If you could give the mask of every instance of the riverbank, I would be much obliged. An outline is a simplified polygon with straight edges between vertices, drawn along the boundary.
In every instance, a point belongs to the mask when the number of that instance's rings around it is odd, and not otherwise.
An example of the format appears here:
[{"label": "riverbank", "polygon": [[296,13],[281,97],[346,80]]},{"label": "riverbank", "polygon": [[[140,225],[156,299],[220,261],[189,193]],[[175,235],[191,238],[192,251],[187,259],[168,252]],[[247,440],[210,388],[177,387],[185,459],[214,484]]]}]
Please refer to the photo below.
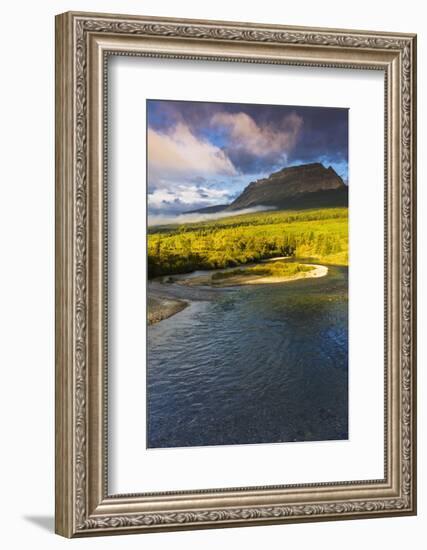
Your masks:
[{"label": "riverbank", "polygon": [[148,296],[147,305],[147,321],[149,325],[159,322],[172,316],[186,308],[189,304],[189,302],[171,298],[164,296],[159,297]]},{"label": "riverbank", "polygon": [[328,272],[328,267],[322,265],[312,264],[300,264],[305,268],[298,271],[284,274],[276,274],[273,270],[270,275],[263,273],[263,270],[249,269],[233,269],[226,271],[219,271],[216,273],[211,273],[186,278],[182,278],[176,282],[177,284],[191,287],[204,286],[210,286],[220,288],[248,285],[269,284],[273,284],[284,283],[301,279],[310,278],[318,278],[326,276]]},{"label": "riverbank", "polygon": [[[280,265],[282,261],[289,259],[281,257],[272,259],[256,264],[252,264],[243,269],[230,268],[225,270],[212,270],[204,272],[197,272],[171,277],[148,281],[148,307],[147,320],[149,325],[157,323],[172,316],[186,308],[192,301],[209,301],[215,298],[219,292],[232,291],[233,287],[248,285],[260,285],[284,283],[301,279],[325,277],[328,273],[328,267],[316,264],[299,264],[292,262],[295,267],[286,271],[286,266]],[[264,264],[271,264],[264,268]],[[273,262],[277,266],[272,266]]]},{"label": "riverbank", "polygon": [[[193,293],[204,301],[192,300],[188,307],[176,315],[148,327],[147,345],[149,365],[147,373],[148,394],[147,437],[150,448],[193,448],[208,445],[226,445],[348,439],[348,269],[328,265],[328,276],[320,278],[312,278],[281,284],[262,284],[230,288],[190,287],[179,285],[168,277],[152,281],[155,287],[188,299]],[[253,420],[249,430],[246,425],[248,417]]]},{"label": "riverbank", "polygon": [[147,321],[150,326],[170,317],[183,310],[194,301],[209,301],[213,299],[217,293],[222,291],[204,287],[188,287],[174,283],[164,282],[161,280],[152,280],[148,282],[147,293]]},{"label": "riverbank", "polygon": [[269,276],[249,275],[237,275],[233,277],[229,277],[226,281],[222,281],[218,283],[215,282],[215,286],[222,286],[220,287],[231,286],[269,284],[275,284],[288,282],[308,278],[317,278],[326,276],[328,272],[328,268],[326,266],[311,264],[305,264],[308,266],[312,267],[312,270],[300,272],[293,275],[285,276],[277,276],[273,275]]}]

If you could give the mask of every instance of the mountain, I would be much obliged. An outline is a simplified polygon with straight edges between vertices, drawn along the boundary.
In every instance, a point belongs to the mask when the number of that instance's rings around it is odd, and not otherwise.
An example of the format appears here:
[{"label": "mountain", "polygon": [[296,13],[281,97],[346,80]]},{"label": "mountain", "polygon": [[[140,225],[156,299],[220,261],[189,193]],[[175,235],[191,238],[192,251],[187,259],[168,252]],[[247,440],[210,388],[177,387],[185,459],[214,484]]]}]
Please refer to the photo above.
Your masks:
[{"label": "mountain", "polygon": [[273,173],[268,177],[250,183],[236,199],[230,205],[220,205],[198,210],[197,213],[203,213],[223,211],[233,211],[261,206],[277,209],[298,209],[348,205],[348,188],[332,167],[326,168],[320,163],[309,164],[287,167],[277,172]]},{"label": "mountain", "polygon": [[348,199],[348,190],[341,177],[336,173],[332,167],[326,168],[320,163],[309,164],[289,167],[273,173],[269,177],[250,183],[239,196],[228,206],[226,210],[237,210],[259,206],[271,206],[276,208],[315,207],[347,205]]}]

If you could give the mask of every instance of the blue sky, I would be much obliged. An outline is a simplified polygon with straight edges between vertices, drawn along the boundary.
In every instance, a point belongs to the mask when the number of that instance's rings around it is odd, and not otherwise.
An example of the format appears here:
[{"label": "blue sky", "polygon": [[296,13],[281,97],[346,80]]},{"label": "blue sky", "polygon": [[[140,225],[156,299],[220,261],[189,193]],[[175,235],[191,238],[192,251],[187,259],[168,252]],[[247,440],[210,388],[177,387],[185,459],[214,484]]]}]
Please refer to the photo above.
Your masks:
[{"label": "blue sky", "polygon": [[348,109],[332,108],[179,101],[147,100],[148,215],[173,215],[208,206],[229,203],[251,182],[266,176],[286,166],[316,162],[332,167],[348,184]]}]

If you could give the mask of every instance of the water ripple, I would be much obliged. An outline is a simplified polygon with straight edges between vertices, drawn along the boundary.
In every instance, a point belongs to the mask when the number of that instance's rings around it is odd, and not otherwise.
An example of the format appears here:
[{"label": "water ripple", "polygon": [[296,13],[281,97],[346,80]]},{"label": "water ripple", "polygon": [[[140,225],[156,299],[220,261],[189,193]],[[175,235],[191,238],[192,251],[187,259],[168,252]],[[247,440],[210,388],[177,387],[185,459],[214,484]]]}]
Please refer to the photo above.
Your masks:
[{"label": "water ripple", "polygon": [[348,329],[347,269],[332,268],[324,279],[307,279],[290,284],[243,287],[235,292],[218,293],[214,301],[193,303],[181,313],[149,328],[148,349],[148,447],[171,447],[292,441],[346,439],[348,435]]}]

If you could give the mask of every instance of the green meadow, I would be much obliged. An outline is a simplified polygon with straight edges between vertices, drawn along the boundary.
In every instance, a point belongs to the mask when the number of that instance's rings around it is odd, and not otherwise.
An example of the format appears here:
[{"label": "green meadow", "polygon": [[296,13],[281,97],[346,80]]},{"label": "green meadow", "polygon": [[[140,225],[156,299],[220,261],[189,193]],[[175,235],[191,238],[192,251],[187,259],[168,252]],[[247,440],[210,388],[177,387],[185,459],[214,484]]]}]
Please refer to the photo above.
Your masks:
[{"label": "green meadow", "polygon": [[297,259],[306,259],[324,264],[348,266],[348,208],[339,207],[293,211],[270,211],[240,215],[234,215],[213,221],[150,227],[148,233],[148,274],[150,278],[157,276],[190,272],[196,270],[236,267],[266,259],[281,256],[293,257]]}]

